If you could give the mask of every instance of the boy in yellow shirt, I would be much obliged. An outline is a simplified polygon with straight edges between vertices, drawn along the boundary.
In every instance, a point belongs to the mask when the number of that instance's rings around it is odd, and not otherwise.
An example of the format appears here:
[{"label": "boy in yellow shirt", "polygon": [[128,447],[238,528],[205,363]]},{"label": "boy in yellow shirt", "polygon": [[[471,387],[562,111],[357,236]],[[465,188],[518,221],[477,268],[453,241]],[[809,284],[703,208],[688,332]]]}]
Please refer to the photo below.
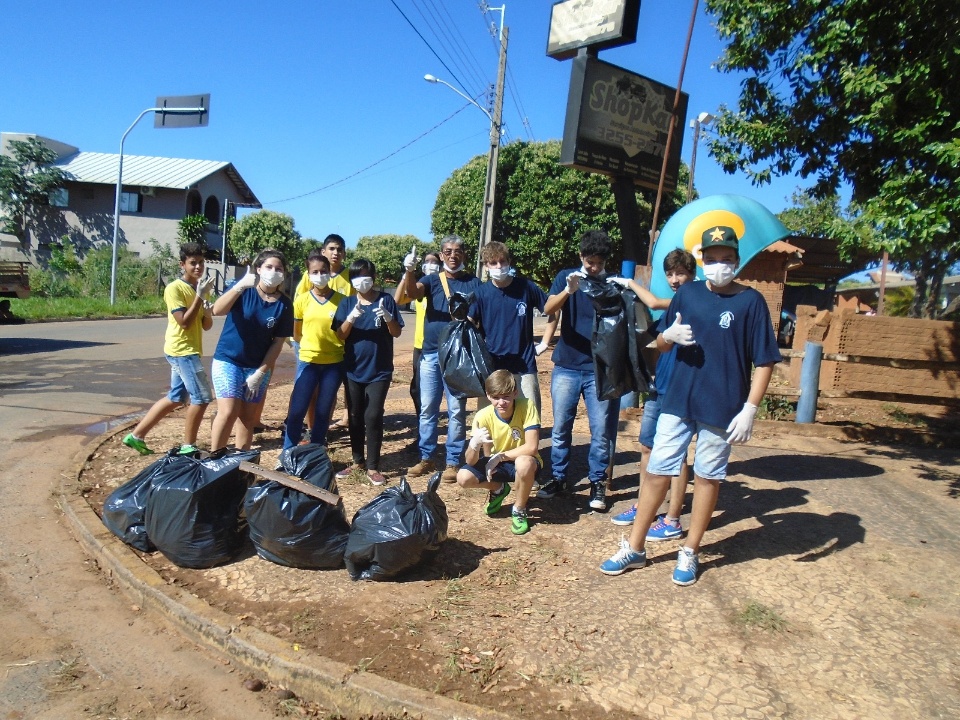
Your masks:
[{"label": "boy in yellow shirt", "polygon": [[214,277],[204,279],[205,261],[202,247],[196,243],[186,243],[180,246],[180,262],[182,276],[166,286],[164,293],[168,322],[165,334],[164,353],[171,367],[171,388],[167,396],[157,401],[129,435],[122,442],[143,455],[154,454],[145,441],[147,433],[167,415],[175,409],[189,402],[185,417],[185,424],[181,454],[194,452],[197,435],[206,407],[213,399],[212,387],[201,362],[202,350],[202,332],[212,328],[212,312],[208,297],[214,285]]},{"label": "boy in yellow shirt", "polygon": [[490,492],[485,511],[487,515],[497,514],[510,490],[510,482],[516,482],[517,494],[511,514],[511,531],[518,536],[530,531],[526,508],[527,501],[543,462],[538,452],[540,418],[535,403],[525,398],[519,398],[516,378],[510,371],[502,369],[492,372],[485,382],[486,395],[490,404],[477,412],[473,422],[470,442],[465,452],[465,464],[457,473],[457,483],[464,488],[482,487]]}]

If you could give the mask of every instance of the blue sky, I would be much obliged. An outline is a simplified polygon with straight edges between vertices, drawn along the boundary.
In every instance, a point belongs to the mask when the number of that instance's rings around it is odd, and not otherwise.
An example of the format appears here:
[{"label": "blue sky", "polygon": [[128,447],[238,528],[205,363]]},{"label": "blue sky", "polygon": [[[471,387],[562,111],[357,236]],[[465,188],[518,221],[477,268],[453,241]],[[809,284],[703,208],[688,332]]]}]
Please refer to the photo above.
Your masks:
[{"label": "blue sky", "polygon": [[[0,4],[6,32],[0,51],[4,80],[0,89],[0,131],[37,133],[90,151],[118,153],[121,135],[143,109],[153,106],[156,96],[212,93],[210,124],[204,129],[155,130],[148,116],[127,137],[124,153],[231,161],[267,208],[291,214],[303,235],[318,238],[337,231],[353,246],[359,237],[385,233],[412,234],[429,241],[430,214],[438,188],[456,168],[488,150],[488,119],[446,87],[425,82],[422,75],[431,73],[477,97],[496,77],[497,49],[487,27],[500,21],[500,12],[483,13],[475,0],[295,0],[280,3],[165,0],[161,3],[2,0]],[[507,140],[561,138],[571,64],[545,56],[551,1],[503,0],[509,33],[508,82],[504,108]],[[599,58],[675,87],[692,2],[643,0],[637,43],[601,53]],[[684,80],[691,116],[737,101],[739,80],[711,69],[723,49],[702,2]],[[729,192],[751,196],[775,212],[787,207],[796,182],[789,178],[755,189],[745,178],[723,174],[702,145],[697,156],[696,183],[701,195]],[[682,156],[689,164],[693,132],[685,125]]]}]

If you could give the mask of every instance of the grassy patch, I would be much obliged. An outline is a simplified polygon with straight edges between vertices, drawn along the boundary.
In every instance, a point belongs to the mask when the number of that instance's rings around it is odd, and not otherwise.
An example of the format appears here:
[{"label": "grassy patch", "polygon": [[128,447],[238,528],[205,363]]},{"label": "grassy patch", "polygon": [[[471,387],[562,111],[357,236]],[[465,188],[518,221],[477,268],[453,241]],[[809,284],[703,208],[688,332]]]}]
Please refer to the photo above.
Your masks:
[{"label": "grassy patch", "polygon": [[542,679],[547,682],[559,685],[571,685],[579,687],[589,684],[585,672],[579,664],[575,663],[566,663],[568,664],[547,667],[541,675]]},{"label": "grassy patch", "polygon": [[796,401],[790,401],[783,397],[767,395],[762,398],[759,406],[757,415],[758,419],[775,420],[785,420],[795,415],[797,406]]},{"label": "grassy patch", "polygon": [[926,420],[918,415],[910,413],[906,411],[898,405],[890,404],[884,404],[883,409],[892,419],[898,422],[918,427],[927,425]]},{"label": "grassy patch", "polygon": [[787,622],[778,612],[758,602],[749,600],[736,616],[737,623],[746,627],[751,627],[774,632],[781,632],[786,629]]},{"label": "grassy patch", "polygon": [[32,322],[74,319],[89,319],[132,316],[155,315],[164,315],[166,310],[162,296],[136,299],[118,299],[115,305],[110,305],[109,298],[93,297],[45,297],[35,296],[25,299],[11,299],[11,310],[13,314]]}]

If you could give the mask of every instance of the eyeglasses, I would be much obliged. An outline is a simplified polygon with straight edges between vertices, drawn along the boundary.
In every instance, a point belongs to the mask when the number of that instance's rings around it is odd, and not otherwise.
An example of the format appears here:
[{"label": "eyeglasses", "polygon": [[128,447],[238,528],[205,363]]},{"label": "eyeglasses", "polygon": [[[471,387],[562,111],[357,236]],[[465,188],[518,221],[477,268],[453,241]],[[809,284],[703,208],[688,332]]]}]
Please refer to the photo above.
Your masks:
[{"label": "eyeglasses", "polygon": [[460,248],[453,248],[449,249],[445,249],[440,252],[444,256],[451,256],[457,254],[464,254],[464,251]]}]

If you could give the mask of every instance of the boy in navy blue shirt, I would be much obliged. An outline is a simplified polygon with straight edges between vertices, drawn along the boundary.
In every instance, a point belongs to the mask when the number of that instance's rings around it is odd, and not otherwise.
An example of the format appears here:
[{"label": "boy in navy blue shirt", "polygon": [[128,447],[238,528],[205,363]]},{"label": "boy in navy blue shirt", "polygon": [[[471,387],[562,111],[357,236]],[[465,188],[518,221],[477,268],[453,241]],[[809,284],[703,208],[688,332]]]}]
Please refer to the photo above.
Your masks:
[{"label": "boy in navy blue shirt", "polygon": [[483,247],[481,258],[490,278],[489,282],[481,284],[476,292],[475,302],[471,307],[470,316],[482,329],[488,350],[493,357],[495,369],[507,370],[518,376],[520,395],[533,401],[539,414],[541,410],[541,396],[537,372],[533,325],[535,309],[542,312],[547,298],[545,293],[529,279],[516,275],[507,246],[503,242],[493,241]]},{"label": "boy in navy blue shirt", "polygon": [[599,567],[602,573],[616,576],[631,568],[646,565],[645,537],[673,477],[678,474],[694,432],[698,435],[694,465],[695,488],[690,525],[685,545],[680,550],[672,582],[684,586],[696,583],[699,564],[698,550],[714,510],[721,482],[726,476],[731,445],[749,441],[757,408],[767,388],[775,364],[781,359],[767,305],[760,292],[732,280],[739,268],[738,237],[732,228],[718,225],[704,232],[701,240],[703,268],[707,281],[687,283],[679,288],[666,313],[666,322],[673,322],[656,339],[662,353],[677,347],[673,375],[661,403],[661,413],[630,539],[621,541],[620,549]]}]

